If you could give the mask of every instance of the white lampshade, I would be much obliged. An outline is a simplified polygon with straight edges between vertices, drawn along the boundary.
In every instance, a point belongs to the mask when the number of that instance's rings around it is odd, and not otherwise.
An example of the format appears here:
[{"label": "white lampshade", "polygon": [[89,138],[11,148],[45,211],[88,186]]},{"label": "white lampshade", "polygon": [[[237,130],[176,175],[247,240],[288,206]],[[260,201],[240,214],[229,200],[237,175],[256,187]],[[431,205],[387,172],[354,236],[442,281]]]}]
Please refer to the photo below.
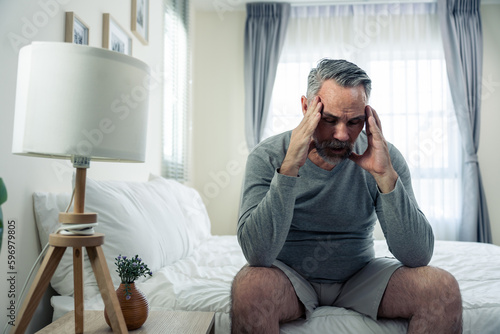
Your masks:
[{"label": "white lampshade", "polygon": [[140,60],[114,51],[69,43],[43,42],[35,42],[20,49],[17,83],[13,146],[13,153],[17,154],[58,158],[69,158],[73,156],[87,157],[93,160],[135,162],[144,162],[147,130],[147,115],[149,99],[149,67]]}]

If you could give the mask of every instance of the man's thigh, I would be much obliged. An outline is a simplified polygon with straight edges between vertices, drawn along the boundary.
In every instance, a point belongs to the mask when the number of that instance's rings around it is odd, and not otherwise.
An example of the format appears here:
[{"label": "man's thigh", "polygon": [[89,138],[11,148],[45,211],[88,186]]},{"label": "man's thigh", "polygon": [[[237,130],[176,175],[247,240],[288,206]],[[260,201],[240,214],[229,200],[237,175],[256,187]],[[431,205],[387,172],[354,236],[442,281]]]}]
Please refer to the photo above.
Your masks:
[{"label": "man's thigh", "polygon": [[445,271],[439,268],[428,266],[414,268],[402,267],[395,271],[388,284],[379,309],[378,316],[386,318],[410,318],[421,309],[433,309],[437,310],[452,304],[457,304],[461,305],[460,293],[452,293],[455,291],[459,291],[458,284],[452,275]]},{"label": "man's thigh", "polygon": [[232,291],[232,298],[233,308],[242,309],[257,310],[263,318],[272,317],[276,317],[279,322],[284,322],[294,320],[298,318],[304,314],[304,307],[296,295],[294,288],[286,274],[279,268],[274,266],[269,268],[265,267],[256,267],[244,266],[236,276],[233,282]]}]

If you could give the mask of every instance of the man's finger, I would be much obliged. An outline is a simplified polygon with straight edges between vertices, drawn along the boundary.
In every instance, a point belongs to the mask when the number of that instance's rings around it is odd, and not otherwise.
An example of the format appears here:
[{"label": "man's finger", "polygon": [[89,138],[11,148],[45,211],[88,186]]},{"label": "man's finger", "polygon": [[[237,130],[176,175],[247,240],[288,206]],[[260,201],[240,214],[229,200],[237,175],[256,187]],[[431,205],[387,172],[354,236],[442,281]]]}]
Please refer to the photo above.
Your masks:
[{"label": "man's finger", "polygon": [[308,130],[313,132],[316,128],[318,124],[321,117],[321,111],[323,107],[323,105],[320,100],[319,97],[315,97],[313,101],[308,107],[308,109],[306,115],[304,119],[308,124]]},{"label": "man's finger", "polygon": [[377,126],[380,130],[382,133],[382,127],[380,119],[378,115],[378,114],[375,109],[374,109],[370,106],[366,106],[370,109],[371,113],[374,117],[376,121]]},{"label": "man's finger", "polygon": [[383,135],[381,130],[378,125],[374,115],[371,115],[368,120],[368,122],[370,130],[370,134],[371,134],[378,140],[383,140]]},{"label": "man's finger", "polygon": [[317,96],[315,96],[310,103],[308,103],[307,107],[306,116],[314,112],[315,108],[316,110],[317,105],[320,101],[319,97]]},{"label": "man's finger", "polygon": [[311,138],[310,141],[308,150],[308,154],[314,149],[316,148],[315,144],[314,139]]},{"label": "man's finger", "polygon": [[367,135],[370,135],[371,133],[370,128],[369,119],[372,114],[370,107],[367,105],[365,108],[365,127]]},{"label": "man's finger", "polygon": [[375,136],[377,140],[382,139],[383,141],[383,136],[380,124],[380,121],[374,109],[367,105],[365,109],[365,114],[367,118],[366,123],[366,132],[368,136],[373,135]]}]

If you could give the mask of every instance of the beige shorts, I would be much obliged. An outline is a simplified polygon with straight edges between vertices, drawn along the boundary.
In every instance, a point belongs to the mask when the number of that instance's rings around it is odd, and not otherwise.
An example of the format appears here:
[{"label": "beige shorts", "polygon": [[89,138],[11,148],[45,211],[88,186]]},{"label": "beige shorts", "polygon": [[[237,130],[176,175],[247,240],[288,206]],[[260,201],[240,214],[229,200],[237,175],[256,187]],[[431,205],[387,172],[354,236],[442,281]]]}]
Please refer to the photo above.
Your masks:
[{"label": "beige shorts", "polygon": [[402,266],[401,262],[393,258],[375,258],[359,271],[346,281],[342,283],[317,283],[308,281],[294,270],[285,264],[277,260],[275,261],[274,265],[284,272],[291,282],[300,301],[305,305],[307,319],[317,306],[335,306],[353,310],[377,320],[378,309],[388,283],[395,270]]}]

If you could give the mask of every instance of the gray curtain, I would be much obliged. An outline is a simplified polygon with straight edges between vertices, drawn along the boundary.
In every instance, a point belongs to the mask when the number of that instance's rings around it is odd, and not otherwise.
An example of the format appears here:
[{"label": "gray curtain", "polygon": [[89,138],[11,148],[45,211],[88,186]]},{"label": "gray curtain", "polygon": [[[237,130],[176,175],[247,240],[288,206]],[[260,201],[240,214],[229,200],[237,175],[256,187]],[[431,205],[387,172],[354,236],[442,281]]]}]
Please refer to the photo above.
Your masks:
[{"label": "gray curtain", "polygon": [[462,222],[459,234],[459,240],[484,242],[491,243],[492,239],[488,211],[477,156],[480,133],[480,120],[482,69],[483,50],[482,27],[480,13],[480,0],[438,0],[438,7],[448,76],[454,106],[461,135],[463,147],[463,163],[462,167],[463,179]]},{"label": "gray curtain", "polygon": [[290,15],[290,3],[247,3],[247,15],[245,31],[244,58],[245,96],[245,126],[247,145],[250,150],[258,144],[261,138],[263,126],[267,116],[280,54],[283,44]]}]

